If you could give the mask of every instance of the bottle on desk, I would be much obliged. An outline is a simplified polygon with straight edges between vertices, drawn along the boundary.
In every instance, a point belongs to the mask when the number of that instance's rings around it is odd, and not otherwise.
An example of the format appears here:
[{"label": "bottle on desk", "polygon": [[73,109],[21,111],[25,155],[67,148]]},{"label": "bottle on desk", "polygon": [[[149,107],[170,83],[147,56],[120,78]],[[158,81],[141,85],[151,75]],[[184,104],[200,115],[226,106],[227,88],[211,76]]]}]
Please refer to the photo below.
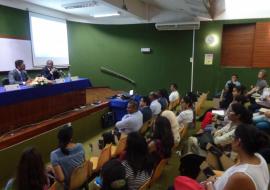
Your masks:
[{"label": "bottle on desk", "polygon": [[68,82],[72,81],[71,80],[71,74],[72,73],[68,72],[67,79]]}]

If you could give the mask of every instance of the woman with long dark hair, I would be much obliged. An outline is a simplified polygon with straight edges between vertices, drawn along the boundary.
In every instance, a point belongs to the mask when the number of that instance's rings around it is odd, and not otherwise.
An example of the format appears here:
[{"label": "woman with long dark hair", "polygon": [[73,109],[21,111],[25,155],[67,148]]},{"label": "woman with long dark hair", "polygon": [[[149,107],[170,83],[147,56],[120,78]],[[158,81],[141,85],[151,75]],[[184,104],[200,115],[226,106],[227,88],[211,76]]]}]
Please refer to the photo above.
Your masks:
[{"label": "woman with long dark hair", "polygon": [[269,183],[269,173],[266,161],[264,159],[261,155],[257,153],[261,147],[269,143],[269,137],[264,133],[260,131],[254,126],[241,124],[237,127],[235,131],[234,136],[232,143],[232,150],[238,154],[239,161],[240,162],[226,170],[222,176],[216,180],[215,178],[210,178],[206,184],[206,189],[211,190],[215,189],[218,190],[231,190],[238,189],[253,190],[267,190]]},{"label": "woman with long dark hair", "polygon": [[71,126],[65,125],[66,126],[62,127],[58,133],[59,148],[51,152],[51,161],[55,174],[56,180],[60,182],[60,183],[64,183],[65,188],[67,188],[69,184],[70,177],[73,170],[75,168],[82,164],[85,160],[85,153],[83,147],[83,145],[79,143],[73,143],[72,140],[73,134],[73,130]]},{"label": "woman with long dark hair", "polygon": [[40,154],[35,148],[31,147],[32,148],[27,148],[23,153],[20,159],[17,169],[16,178],[14,179],[9,180],[5,188],[5,190],[47,190],[48,188],[48,179],[45,170],[44,163]]},{"label": "woman with long dark hair", "polygon": [[160,116],[156,119],[153,131],[153,137],[149,144],[148,143],[149,150],[152,155],[154,155],[156,163],[158,163],[161,159],[165,158],[169,158],[171,155],[171,150],[174,145],[174,138],[172,133],[170,121],[165,117],[161,116]]},{"label": "woman with long dark hair", "polygon": [[126,149],[124,157],[122,164],[125,168],[126,172],[126,178],[128,182],[128,184],[129,190],[136,190],[140,188],[146,181],[150,179],[153,168],[153,162],[151,162],[150,155],[149,155],[147,143],[143,136],[136,132],[133,132],[128,135]]},{"label": "woman with long dark hair", "polygon": [[102,183],[101,188],[101,190],[128,190],[128,187],[127,182],[125,177],[126,173],[126,172],[124,167],[119,160],[115,159],[113,160],[111,160],[105,163],[102,168],[100,174]]}]

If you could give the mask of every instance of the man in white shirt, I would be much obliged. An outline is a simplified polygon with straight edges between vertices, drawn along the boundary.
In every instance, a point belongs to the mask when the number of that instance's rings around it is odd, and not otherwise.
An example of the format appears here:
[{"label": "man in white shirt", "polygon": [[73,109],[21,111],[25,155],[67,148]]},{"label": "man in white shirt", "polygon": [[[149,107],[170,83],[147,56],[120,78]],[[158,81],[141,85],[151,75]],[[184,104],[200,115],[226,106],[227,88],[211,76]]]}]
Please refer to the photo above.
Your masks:
[{"label": "man in white shirt", "polygon": [[149,98],[151,102],[150,107],[150,108],[152,111],[152,115],[155,116],[159,115],[161,112],[161,105],[158,100],[158,95],[154,92],[152,92],[149,94]]},{"label": "man in white shirt", "polygon": [[177,90],[177,85],[174,83],[170,85],[171,94],[169,96],[169,101],[172,102],[177,100],[178,98],[179,100],[179,94]]},{"label": "man in white shirt", "polygon": [[143,116],[141,112],[139,111],[138,110],[138,104],[136,101],[132,100],[128,102],[127,110],[128,114],[124,115],[121,120],[122,121],[118,121],[115,125],[121,134],[122,133],[129,134],[127,133],[139,131],[143,124]]}]

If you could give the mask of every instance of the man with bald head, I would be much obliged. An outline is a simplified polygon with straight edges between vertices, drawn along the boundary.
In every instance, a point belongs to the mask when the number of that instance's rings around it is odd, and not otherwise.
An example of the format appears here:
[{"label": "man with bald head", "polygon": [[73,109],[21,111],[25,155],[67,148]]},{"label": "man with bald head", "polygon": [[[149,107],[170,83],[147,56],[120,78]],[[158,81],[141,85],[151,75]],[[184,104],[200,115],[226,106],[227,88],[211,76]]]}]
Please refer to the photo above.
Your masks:
[{"label": "man with bald head", "polygon": [[49,80],[54,80],[60,78],[60,74],[57,70],[57,69],[53,67],[53,62],[52,60],[48,60],[46,63],[46,65],[43,69],[41,75],[48,79]]}]

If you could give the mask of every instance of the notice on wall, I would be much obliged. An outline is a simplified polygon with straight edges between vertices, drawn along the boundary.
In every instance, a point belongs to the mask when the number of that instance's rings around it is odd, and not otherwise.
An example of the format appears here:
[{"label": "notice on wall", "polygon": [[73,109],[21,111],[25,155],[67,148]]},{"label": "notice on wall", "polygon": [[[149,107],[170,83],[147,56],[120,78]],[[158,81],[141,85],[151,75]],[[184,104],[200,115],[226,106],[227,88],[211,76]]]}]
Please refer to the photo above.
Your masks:
[{"label": "notice on wall", "polygon": [[204,65],[212,65],[213,63],[213,54],[205,54]]}]

